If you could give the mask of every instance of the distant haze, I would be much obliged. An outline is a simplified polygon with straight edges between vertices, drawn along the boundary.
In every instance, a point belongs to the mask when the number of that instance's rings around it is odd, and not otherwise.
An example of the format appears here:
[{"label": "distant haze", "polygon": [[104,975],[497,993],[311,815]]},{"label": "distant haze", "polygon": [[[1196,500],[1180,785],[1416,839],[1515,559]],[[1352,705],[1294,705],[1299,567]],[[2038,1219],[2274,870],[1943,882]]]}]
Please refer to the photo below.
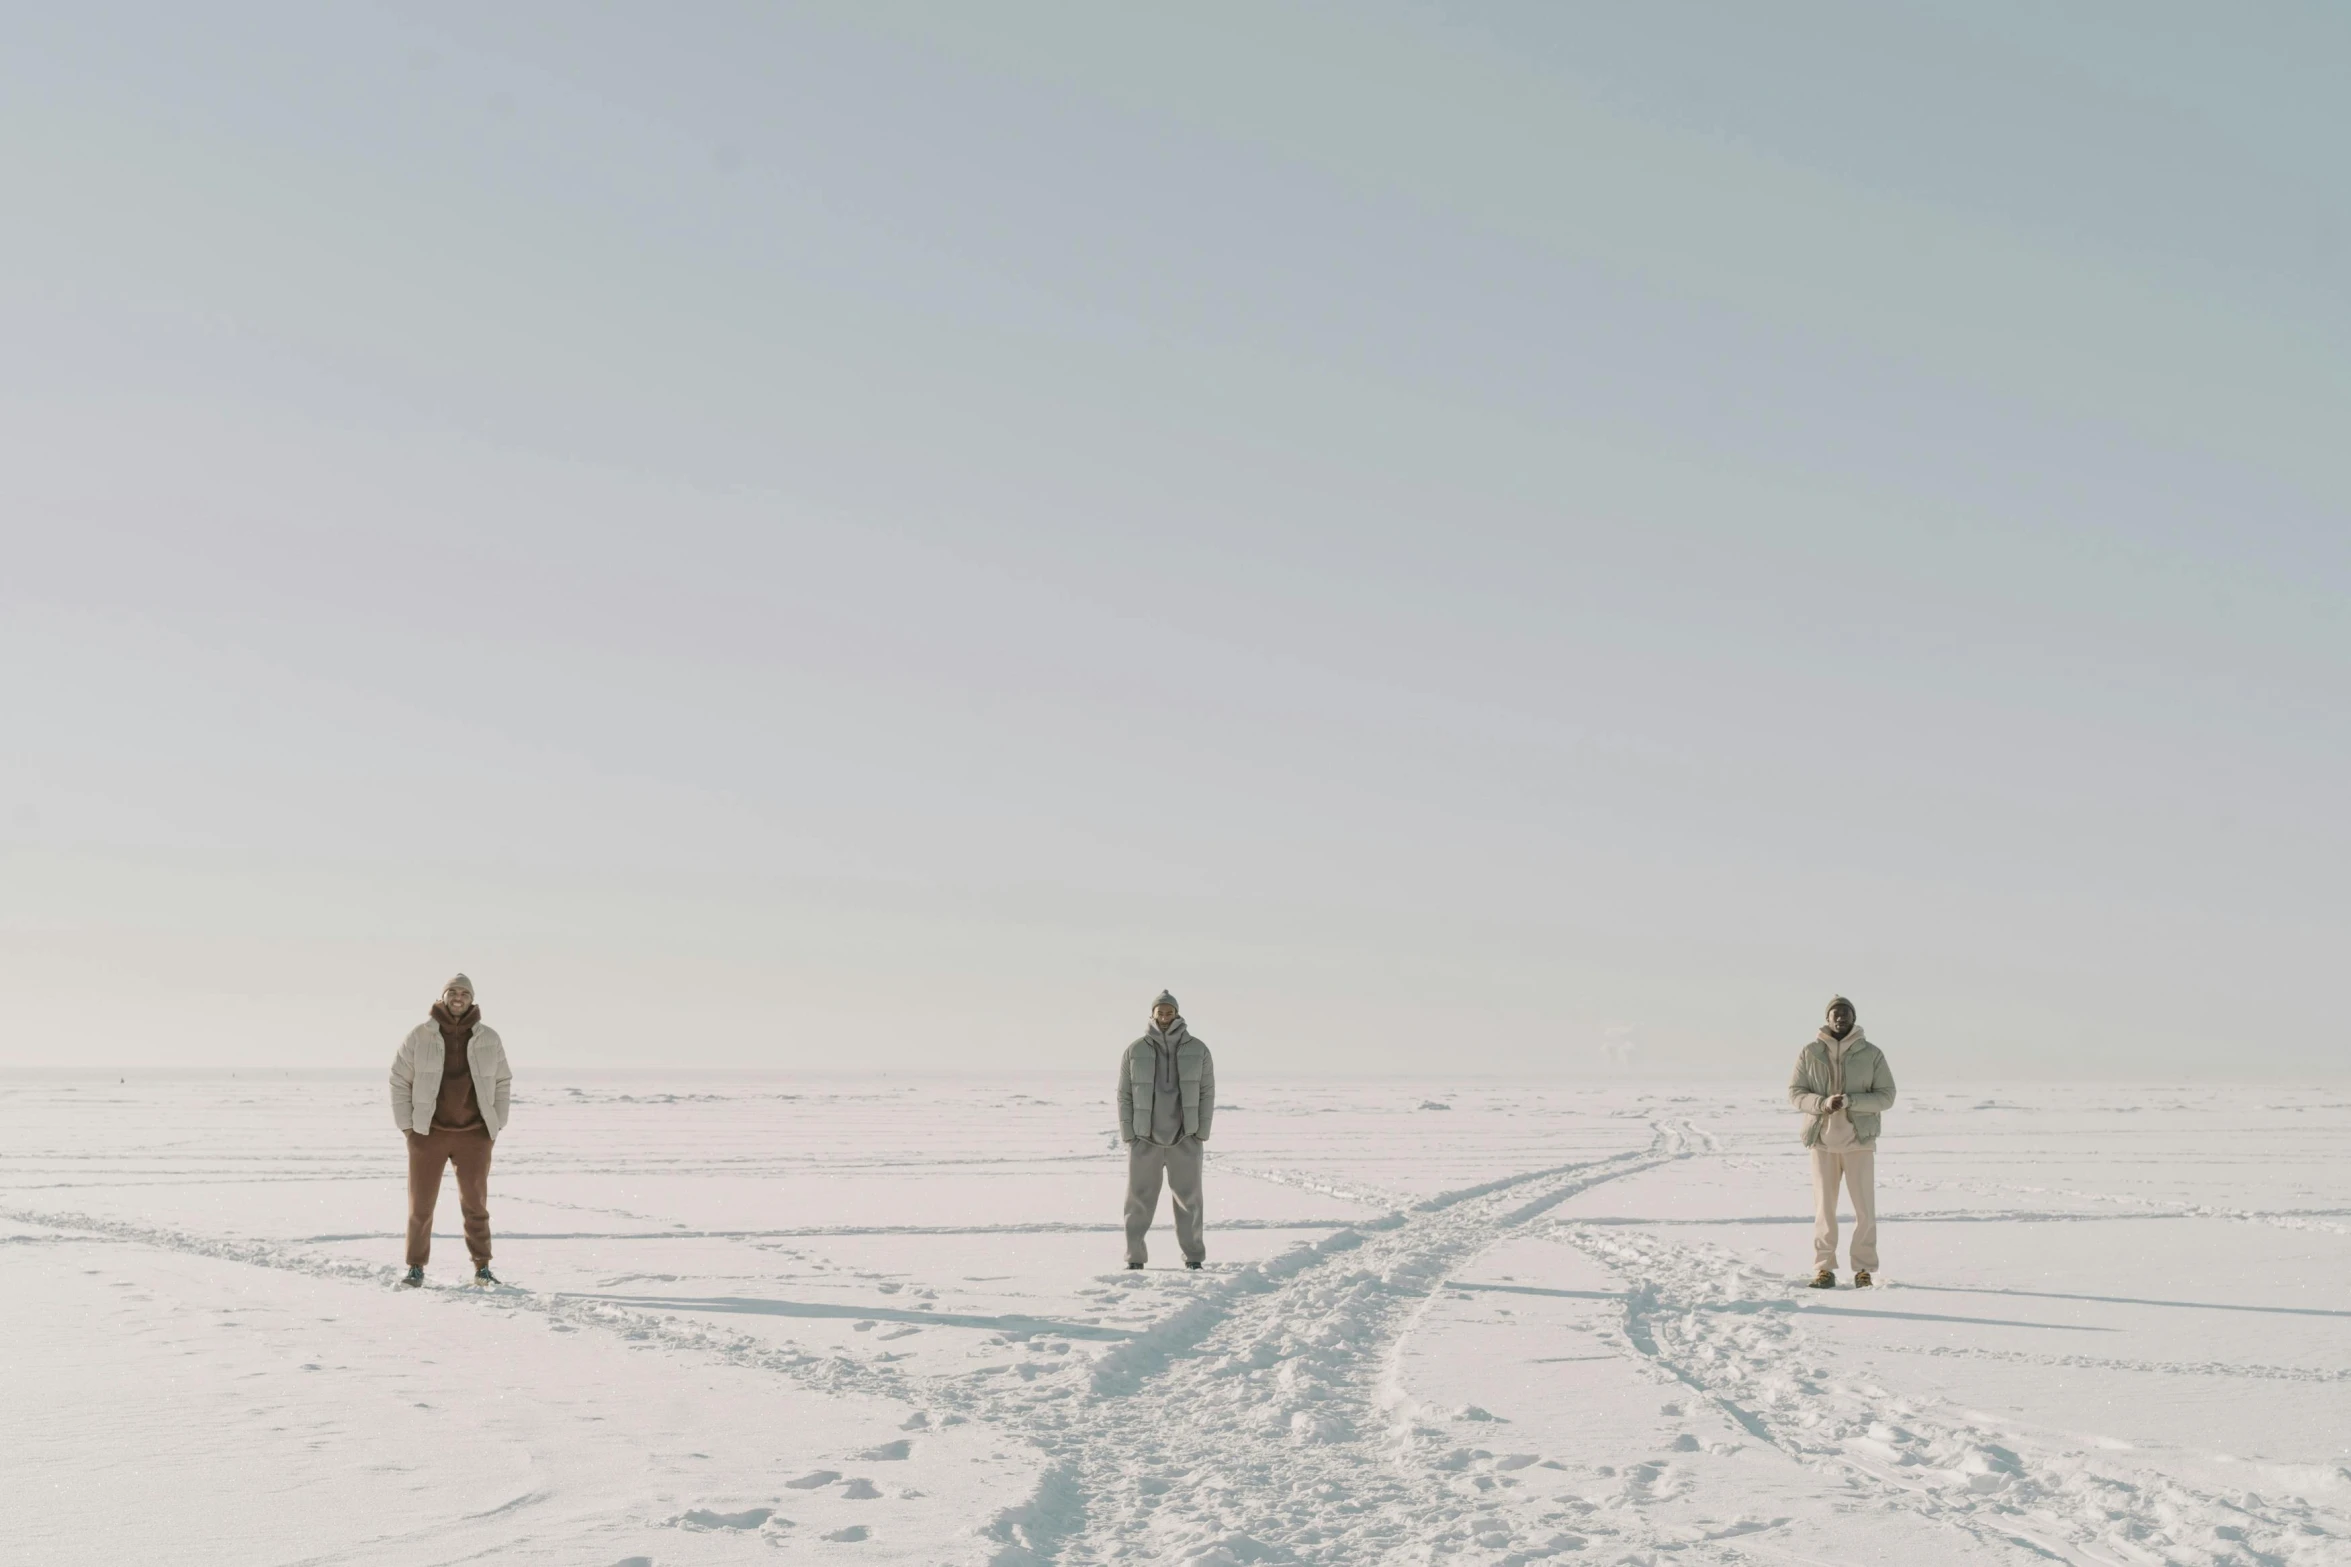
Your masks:
[{"label": "distant haze", "polygon": [[2351,10],[2315,4],[984,5],[257,5],[20,7],[0,75],[0,1065],[374,1065],[463,967],[518,1065],[1101,1069],[1171,985],[1231,1082],[1251,1072],[1784,1072],[1833,990],[1850,994],[1904,1078],[2342,1073],[2351,849]]}]

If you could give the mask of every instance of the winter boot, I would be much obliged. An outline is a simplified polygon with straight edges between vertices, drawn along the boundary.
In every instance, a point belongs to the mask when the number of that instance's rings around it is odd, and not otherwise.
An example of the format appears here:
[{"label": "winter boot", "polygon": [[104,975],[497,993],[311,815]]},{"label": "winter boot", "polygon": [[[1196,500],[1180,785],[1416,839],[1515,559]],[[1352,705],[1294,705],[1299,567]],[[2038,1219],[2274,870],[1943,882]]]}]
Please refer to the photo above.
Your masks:
[{"label": "winter boot", "polygon": [[1833,1269],[1824,1267],[1819,1270],[1809,1286],[1815,1289],[1834,1289],[1836,1285],[1836,1276]]},{"label": "winter boot", "polygon": [[1185,1265],[1188,1270],[1199,1270],[1203,1268],[1204,1264],[1204,1260],[1198,1259],[1187,1259]]},{"label": "winter boot", "polygon": [[405,1287],[416,1288],[421,1287],[425,1280],[425,1272],[421,1266],[411,1266],[407,1271],[401,1282]]},{"label": "winter boot", "polygon": [[475,1282],[481,1285],[492,1286],[500,1283],[493,1274],[488,1263],[482,1263],[477,1266],[474,1276]]},{"label": "winter boot", "polygon": [[1126,1263],[1127,1270],[1142,1270],[1146,1265],[1140,1261],[1130,1261]]},{"label": "winter boot", "polygon": [[1871,1273],[1867,1270],[1857,1270],[1854,1276],[1854,1287],[1858,1289],[1864,1289],[1872,1287],[1873,1281]]}]

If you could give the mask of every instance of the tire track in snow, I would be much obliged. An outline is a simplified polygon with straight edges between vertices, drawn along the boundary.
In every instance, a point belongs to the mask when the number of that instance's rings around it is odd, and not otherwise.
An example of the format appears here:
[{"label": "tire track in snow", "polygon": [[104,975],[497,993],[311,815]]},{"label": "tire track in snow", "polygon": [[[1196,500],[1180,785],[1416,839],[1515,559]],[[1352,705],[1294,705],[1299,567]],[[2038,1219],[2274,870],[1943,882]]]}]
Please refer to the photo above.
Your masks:
[{"label": "tire track in snow", "polygon": [[2334,1383],[2351,1381],[2351,1369],[2325,1369],[2233,1362],[2158,1362],[2135,1359],[2013,1351],[1971,1346],[1889,1344],[1878,1346],[1881,1350],[1930,1358],[1974,1359],[2055,1368],[2110,1370],[2163,1375],[2188,1375],[2276,1381]]},{"label": "tire track in snow", "polygon": [[1658,1125],[1647,1150],[1530,1172],[1443,1196],[1246,1269],[1093,1364],[1093,1397],[1074,1401],[1047,1389],[1027,1408],[975,1409],[1049,1454],[1047,1479],[1039,1494],[996,1519],[994,1567],[1131,1562],[1364,1564],[1473,1550],[1530,1561],[1581,1547],[1579,1535],[1516,1516],[1469,1481],[1470,1454],[1443,1431],[1415,1426],[1394,1374],[1396,1352],[1454,1269],[1562,1202],[1597,1185],[1691,1156],[1691,1140],[1682,1129]]},{"label": "tire track in snow", "polygon": [[[2087,1191],[2069,1187],[2064,1194],[2071,1201],[2108,1205],[2119,1212],[2066,1211],[2018,1213],[2013,1217],[2024,1220],[2109,1219],[2164,1220],[2204,1218],[2335,1235],[2351,1235],[2351,1224],[2330,1222],[2351,1217],[2351,1210],[2328,1208],[2289,1210],[2258,1209],[2125,1194]],[[1957,1189],[1988,1195],[2016,1194],[2051,1196],[2050,1186],[1978,1179],[1937,1183],[1937,1189]],[[2009,1217],[2001,1213],[1987,1217]]]},{"label": "tire track in snow", "polygon": [[2144,1467],[2111,1472],[2092,1452],[2059,1452],[1938,1401],[1909,1400],[1832,1369],[1833,1358],[1810,1345],[1789,1283],[1716,1249],[1685,1246],[1626,1229],[1561,1222],[1553,1233],[1629,1280],[1624,1336],[1662,1370],[1702,1394],[1758,1438],[1805,1464],[1855,1476],[1913,1515],[1956,1527],[1988,1543],[2016,1545],[2050,1559],[2079,1564],[2194,1562],[2220,1567],[2335,1567],[2351,1557],[2351,1516],[2295,1496],[2215,1495]]},{"label": "tire track in snow", "polygon": [[1255,1180],[1364,1204],[1383,1211],[1408,1207],[1407,1199],[1399,1194],[1367,1184],[1336,1181],[1319,1173],[1282,1166],[1238,1164],[1218,1156],[1211,1166],[1223,1175]]},{"label": "tire track in snow", "polygon": [[[892,1366],[840,1355],[824,1355],[706,1326],[670,1313],[506,1286],[486,1290],[462,1285],[428,1290],[427,1298],[497,1310],[534,1312],[569,1327],[603,1330],[633,1343],[653,1343],[779,1374],[818,1392],[868,1396],[918,1404],[925,1401]],[[57,1231],[61,1238],[131,1244],[322,1279],[388,1289],[398,1287],[403,1269],[310,1252],[286,1244],[225,1239],[159,1226],[87,1215],[0,1208],[0,1218]]]}]

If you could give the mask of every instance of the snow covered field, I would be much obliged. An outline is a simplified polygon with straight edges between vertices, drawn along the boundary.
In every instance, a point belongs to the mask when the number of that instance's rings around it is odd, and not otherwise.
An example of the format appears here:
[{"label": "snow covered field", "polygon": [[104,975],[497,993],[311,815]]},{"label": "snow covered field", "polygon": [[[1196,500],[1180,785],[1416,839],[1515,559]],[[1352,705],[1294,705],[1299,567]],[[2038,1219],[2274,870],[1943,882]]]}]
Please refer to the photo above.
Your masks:
[{"label": "snow covered field", "polygon": [[524,1069],[491,1190],[502,1291],[469,1288],[449,1189],[428,1291],[396,1290],[404,1164],[376,1076],[0,1077],[1,1560],[34,1564],[343,1563],[1190,1562],[2351,1563],[2351,1092],[2019,1087],[1905,1094],[1880,1155],[1884,1287],[1808,1292],[1808,1187],[1775,1057],[1751,1089],[1481,1081],[1257,1083],[1232,1059],[1209,1166],[1210,1268],[1185,1274],[1162,1227],[1149,1271],[1121,1271],[1109,1056],[1090,1078],[546,1076]]}]

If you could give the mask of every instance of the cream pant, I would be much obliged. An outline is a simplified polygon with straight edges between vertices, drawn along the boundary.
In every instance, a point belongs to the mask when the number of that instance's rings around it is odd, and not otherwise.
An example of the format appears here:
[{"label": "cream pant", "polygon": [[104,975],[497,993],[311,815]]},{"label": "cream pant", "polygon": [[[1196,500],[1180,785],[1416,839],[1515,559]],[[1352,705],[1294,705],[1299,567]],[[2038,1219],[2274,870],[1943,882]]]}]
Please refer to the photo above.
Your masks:
[{"label": "cream pant", "polygon": [[1879,1264],[1874,1187],[1874,1148],[1834,1150],[1816,1146],[1811,1153],[1816,1205],[1814,1243],[1816,1268],[1835,1268],[1838,1239],[1838,1191],[1841,1183],[1849,1193],[1855,1215],[1850,1254],[1854,1269],[1874,1272]]}]

